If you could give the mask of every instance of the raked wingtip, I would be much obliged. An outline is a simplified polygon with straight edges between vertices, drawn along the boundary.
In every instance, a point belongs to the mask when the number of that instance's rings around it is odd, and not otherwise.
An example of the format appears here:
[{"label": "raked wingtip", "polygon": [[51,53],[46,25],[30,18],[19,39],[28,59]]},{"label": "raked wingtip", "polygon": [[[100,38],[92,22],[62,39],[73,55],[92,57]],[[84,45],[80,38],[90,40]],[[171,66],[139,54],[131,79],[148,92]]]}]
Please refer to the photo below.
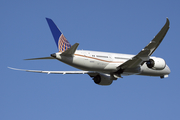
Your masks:
[{"label": "raked wingtip", "polygon": [[26,71],[23,69],[19,69],[10,67],[6,67],[13,70]]}]

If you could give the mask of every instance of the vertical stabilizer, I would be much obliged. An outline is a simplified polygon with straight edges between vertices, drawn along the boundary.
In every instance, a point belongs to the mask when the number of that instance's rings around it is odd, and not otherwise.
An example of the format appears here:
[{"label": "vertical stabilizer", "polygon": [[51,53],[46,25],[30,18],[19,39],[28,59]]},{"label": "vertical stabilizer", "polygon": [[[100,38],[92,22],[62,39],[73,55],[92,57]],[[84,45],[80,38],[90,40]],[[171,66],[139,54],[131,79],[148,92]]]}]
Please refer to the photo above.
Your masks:
[{"label": "vertical stabilizer", "polygon": [[62,33],[51,19],[47,18],[46,19],[51,30],[53,36],[56,44],[59,51],[59,52],[63,52],[70,48],[71,46],[71,45]]}]

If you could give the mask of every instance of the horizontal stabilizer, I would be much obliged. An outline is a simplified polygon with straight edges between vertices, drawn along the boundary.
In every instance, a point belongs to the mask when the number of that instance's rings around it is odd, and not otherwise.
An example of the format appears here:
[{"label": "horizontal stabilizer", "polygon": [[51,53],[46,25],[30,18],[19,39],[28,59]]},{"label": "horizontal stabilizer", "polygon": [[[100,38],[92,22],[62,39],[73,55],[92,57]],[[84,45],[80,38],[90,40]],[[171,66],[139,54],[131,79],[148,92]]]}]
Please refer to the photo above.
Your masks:
[{"label": "horizontal stabilizer", "polygon": [[36,60],[49,59],[56,59],[53,57],[43,57],[39,58],[35,58],[25,59],[23,60]]},{"label": "horizontal stabilizer", "polygon": [[79,45],[79,43],[75,43],[74,45],[67,50],[62,53],[61,55],[66,56],[73,56],[76,50]]}]

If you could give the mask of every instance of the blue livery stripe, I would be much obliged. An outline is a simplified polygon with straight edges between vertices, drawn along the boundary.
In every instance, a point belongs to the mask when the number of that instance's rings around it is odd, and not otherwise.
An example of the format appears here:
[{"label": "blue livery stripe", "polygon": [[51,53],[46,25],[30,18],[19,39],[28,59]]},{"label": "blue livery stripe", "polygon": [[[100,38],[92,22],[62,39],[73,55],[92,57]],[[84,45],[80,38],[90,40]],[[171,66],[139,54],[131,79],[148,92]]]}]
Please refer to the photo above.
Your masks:
[{"label": "blue livery stripe", "polygon": [[46,18],[47,21],[50,28],[55,41],[58,48],[58,44],[59,38],[60,37],[62,33],[61,32],[52,20],[48,18]]}]

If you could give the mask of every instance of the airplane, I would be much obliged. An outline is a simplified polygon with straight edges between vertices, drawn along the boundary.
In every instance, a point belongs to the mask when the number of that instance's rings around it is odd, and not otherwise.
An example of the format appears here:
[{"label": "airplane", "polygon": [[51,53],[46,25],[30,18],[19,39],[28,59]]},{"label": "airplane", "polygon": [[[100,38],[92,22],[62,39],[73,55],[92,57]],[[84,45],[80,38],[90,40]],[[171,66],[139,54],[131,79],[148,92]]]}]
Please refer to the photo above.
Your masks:
[{"label": "airplane", "polygon": [[84,50],[76,50],[80,43],[76,43],[72,46],[55,24],[50,18],[46,18],[48,24],[52,33],[54,39],[58,49],[57,53],[50,54],[52,55],[48,57],[35,58],[27,59],[24,60],[33,60],[52,59],[56,59],[64,63],[76,68],[80,69],[82,71],[52,71],[32,70],[20,69],[9,67],[8,68],[15,70],[17,70],[29,72],[44,73],[51,74],[88,74],[96,84],[101,85],[111,85],[113,81],[119,79],[117,78],[122,78],[122,76],[134,75],[153,76],[157,76],[161,78],[166,78],[171,73],[170,69],[166,63],[164,59],[157,57],[151,56],[160,44],[165,36],[169,28],[170,23],[168,18],[166,18],[166,22],[165,24],[159,32],[149,44],[140,51],[137,55],[123,54],[117,53],[103,52]]}]

